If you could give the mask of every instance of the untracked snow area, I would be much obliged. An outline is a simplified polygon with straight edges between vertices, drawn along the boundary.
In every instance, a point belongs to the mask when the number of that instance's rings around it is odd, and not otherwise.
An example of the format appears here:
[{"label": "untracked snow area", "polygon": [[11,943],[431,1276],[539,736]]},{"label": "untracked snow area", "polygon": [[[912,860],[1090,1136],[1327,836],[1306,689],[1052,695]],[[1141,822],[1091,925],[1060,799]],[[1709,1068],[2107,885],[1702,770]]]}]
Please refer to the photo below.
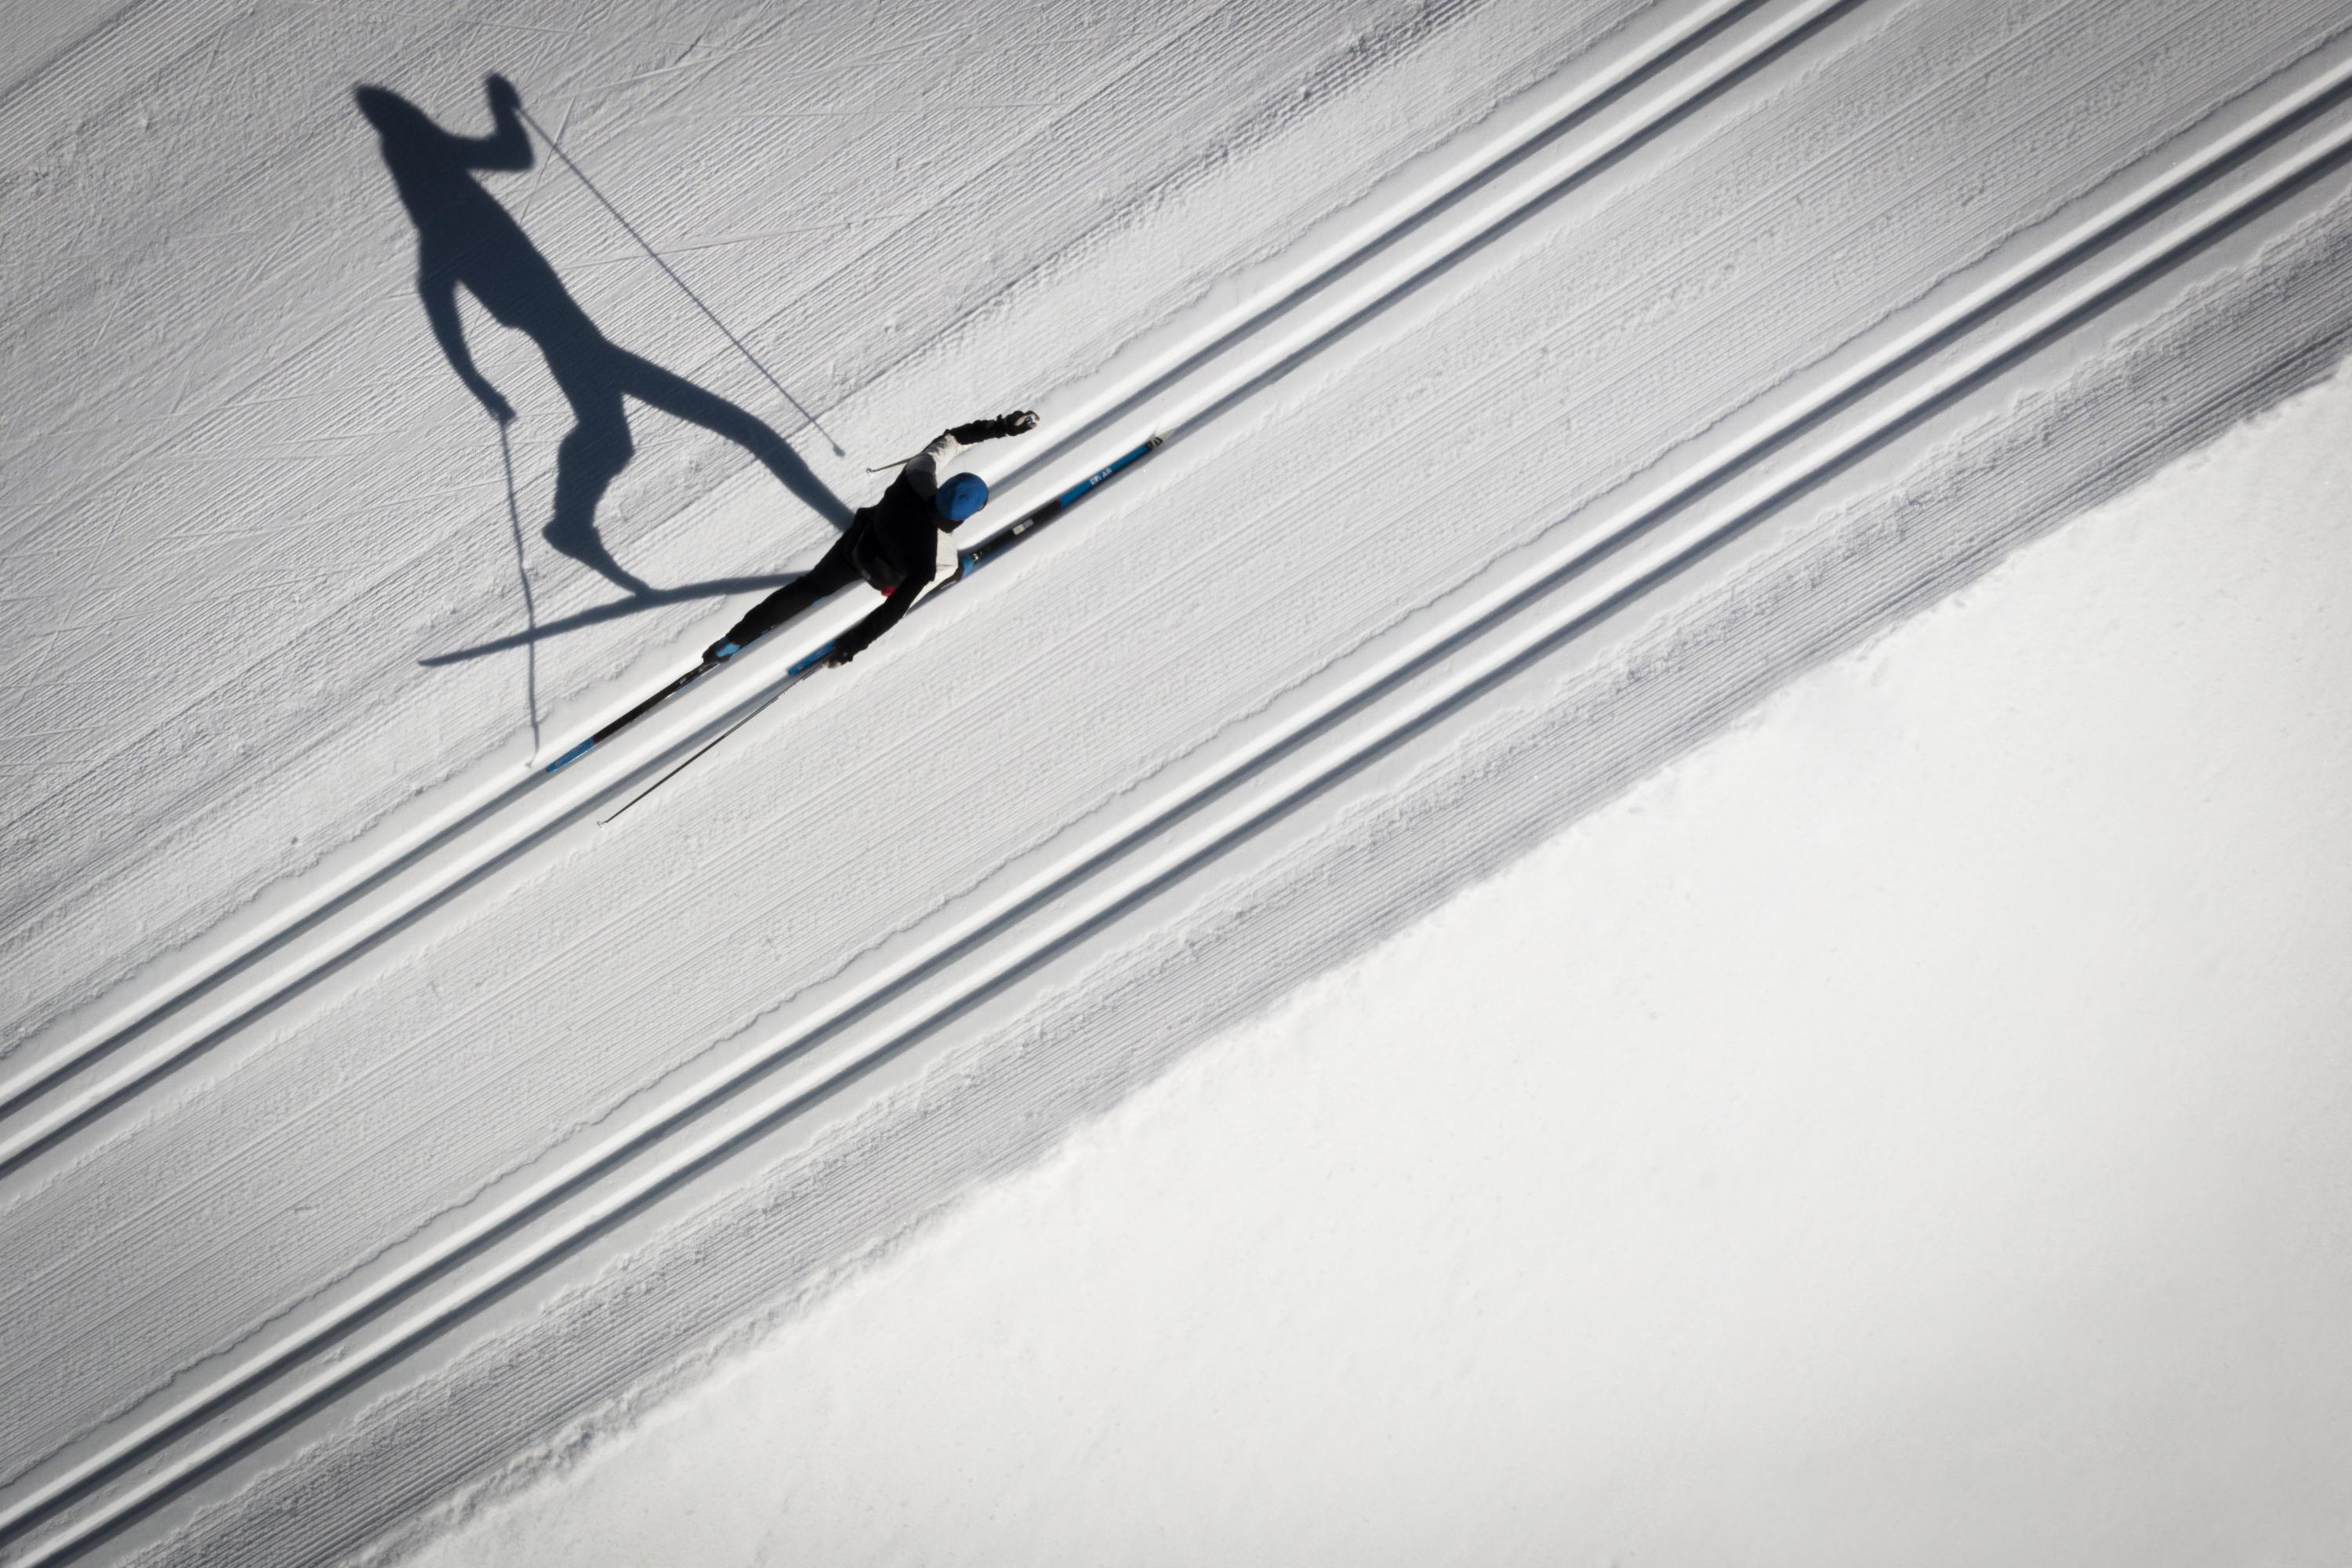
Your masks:
[{"label": "untracked snow area", "polygon": [[[1345,1098],[1283,1077],[1313,1049],[1238,1031],[1602,811],[1772,697],[2243,422],[2332,377],[2352,347],[2352,0],[1178,0],[1147,11],[1082,0],[421,0],[387,8],[238,0],[131,0],[43,13],[0,57],[0,1563],[257,1568],[393,1558],[622,1431],[772,1332],[788,1355],[845,1282],[975,1193],[1157,1121],[1067,1141],[1219,1038],[1267,1076],[1209,1151],[1279,1186],[1286,1119]],[[1832,972],[1799,956],[1846,946],[1955,967],[1875,994],[1880,1040],[1936,1041],[1984,976],[1953,943],[1983,927],[2055,963],[2062,935],[2129,932],[1982,882],[1971,916],[1932,858],[1975,832],[1988,878],[2020,759],[1960,727],[1931,780],[1953,823],[1855,896],[1746,911],[1787,831],[1697,837],[1684,880],[1591,878],[1527,984],[1633,988],[1725,921],[1767,989]],[[950,422],[1025,406],[1040,427],[972,452],[994,493],[974,542],[1157,437],[1161,446],[839,669],[793,668],[876,602],[855,585],[559,773],[541,766],[679,672],[764,589],[811,565],[893,462]],[[1903,1189],[1870,1173],[1827,1033],[1741,1056],[1799,1162],[1859,1226]],[[2248,747],[2189,717],[2122,733],[2136,701],[2205,701],[2151,666],[2065,721],[2082,762],[2222,792]],[[1613,1073],[1661,1059],[1560,1052],[1510,1102],[1559,1129],[1622,1089],[1623,1146],[1673,1151],[1706,1115]],[[2132,840],[2198,909],[2326,871],[2312,823],[2280,811],[2293,864],[2275,873],[2153,826]],[[2059,1121],[2128,1140],[2158,1110],[2099,1119],[2084,1079],[2025,1089],[1957,1157],[2045,1149]],[[898,1472],[911,1497],[1013,1453],[942,1406]],[[1752,1438],[1696,1384],[1652,1401],[1657,1444]],[[1996,997],[2057,1032],[2080,1008],[2163,997],[2020,981]],[[1240,1453],[1322,1426],[1303,1394],[1203,1443]],[[907,1265],[857,1299],[955,1316],[966,1289]],[[1369,1174],[1328,1211],[1360,1237],[1416,1213]],[[2238,580],[2252,610],[2324,583],[2230,576],[2182,547],[2177,589]],[[1953,722],[2009,700],[1999,660],[1954,681]],[[1642,1316],[1662,1331],[1717,1297],[1671,1275]],[[1725,747],[1782,804],[1773,725]],[[1630,1248],[1676,1215],[1573,1204]],[[1958,1242],[1936,1255],[1959,1301],[2001,1258]],[[1201,1289],[1246,1304],[1265,1261],[1204,1272]],[[1453,1075],[1467,1047],[1412,1029],[1421,1074]],[[2087,1268],[2129,1238],[2102,1218],[2071,1232]],[[2282,984],[2238,999],[2242,1019],[2322,994]],[[1192,1369],[1282,1391],[1279,1366]],[[500,72],[527,115],[492,135]],[[1370,1105],[1405,1070],[1364,1058]],[[2040,632],[2100,632],[2070,606]]]},{"label": "untracked snow area", "polygon": [[2352,1084],[2352,379],[2338,379],[2016,557],[1961,596],[1783,690],[1744,723],[1258,1020],[1223,1035],[1029,1172],[976,1196],[631,1432],[421,1554],[419,1568],[903,1563],[2323,1563],[2352,1552],[2352,1188],[2345,1141]]}]

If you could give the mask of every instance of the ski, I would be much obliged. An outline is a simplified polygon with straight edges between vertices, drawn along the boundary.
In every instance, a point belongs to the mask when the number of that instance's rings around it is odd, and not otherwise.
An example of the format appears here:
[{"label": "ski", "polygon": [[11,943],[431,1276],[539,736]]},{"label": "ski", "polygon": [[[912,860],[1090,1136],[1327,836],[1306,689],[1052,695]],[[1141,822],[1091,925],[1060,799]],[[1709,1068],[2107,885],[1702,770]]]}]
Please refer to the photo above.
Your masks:
[{"label": "ski", "polygon": [[551,774],[559,772],[635,722],[656,707],[719,667],[719,661],[705,659],[696,667],[670,682],[549,763],[543,771]]},{"label": "ski", "polygon": [[1163,436],[1154,434],[1069,489],[1040,505],[974,548],[958,554],[963,567],[959,576],[966,576],[1001,555],[1037,530],[1058,518],[1075,503],[1115,476],[1160,448],[1164,443]]},{"label": "ski", "polygon": [[[968,551],[958,552],[959,573],[925,596],[925,601],[992,561],[1075,505],[1079,500],[1162,446],[1165,438],[1156,433]],[[551,774],[576,762],[717,668],[723,662],[705,659],[549,763],[543,771]],[[831,641],[790,667],[775,690],[602,821],[610,822],[675,775],[753,717],[832,652]],[[743,656],[740,650],[725,662],[733,662]]]}]

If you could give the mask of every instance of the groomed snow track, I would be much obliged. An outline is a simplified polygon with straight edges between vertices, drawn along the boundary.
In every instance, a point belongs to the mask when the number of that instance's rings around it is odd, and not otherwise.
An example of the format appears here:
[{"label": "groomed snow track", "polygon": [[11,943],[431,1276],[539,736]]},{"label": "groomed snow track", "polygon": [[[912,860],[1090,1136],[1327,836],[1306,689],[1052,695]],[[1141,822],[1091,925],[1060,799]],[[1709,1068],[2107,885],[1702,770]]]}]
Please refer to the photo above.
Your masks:
[{"label": "groomed snow track", "polygon": [[[1042,539],[919,616],[875,658],[788,691],[722,750],[612,830],[594,819],[777,691],[789,662],[864,609],[837,604],[563,773],[471,766],[236,918],[46,1024],[0,1062],[0,1215],[12,1268],[9,1424],[0,1438],[0,1561],[323,1562],[385,1549],[680,1373],[976,1181],[1020,1162],[1209,1031],[1370,941],[1735,716],[1777,680],[1966,581],[2019,542],[2333,365],[2352,326],[2352,6],[2090,4],[1906,5],[1888,0],[1753,0],[1626,8],[1549,70],[1036,398],[1048,427],[1003,451],[992,515],[1017,514],[1155,431],[1170,445]],[[229,1330],[146,1332],[269,1230],[287,1193],[320,1204],[370,1178],[371,1144],[274,1153],[267,1137],[369,1070],[319,1041],[390,1049],[467,1018],[447,1039],[515,1050],[502,1148],[441,1181],[402,1177],[381,1218]],[[557,1106],[570,1035],[457,953],[563,988],[604,963],[683,995],[781,940],[763,909],[728,903],[729,868],[762,867],[831,762],[877,812],[814,819],[903,896],[835,902],[821,876],[804,889],[839,941],[660,1029],[656,1005],[593,1053],[607,1077]],[[969,852],[894,852],[903,823],[985,813],[1059,771],[1055,727],[1104,763]],[[1019,330],[984,310],[875,380],[951,384]],[[1470,6],[1354,80],[1360,95],[1408,79],[1416,53],[1532,24]],[[583,686],[564,721],[616,709],[699,644],[688,639]],[[909,752],[861,736],[916,693],[961,713]],[[394,1121],[368,1136],[434,1141],[447,1124],[351,1090]],[[1078,246],[1052,298],[1076,312],[1096,253]],[[210,1224],[226,1238],[207,1262],[152,1241]],[[102,1310],[123,1278],[167,1281],[128,1319]],[[963,788],[898,786],[917,754],[961,775]],[[605,900],[603,924],[549,919]]]}]

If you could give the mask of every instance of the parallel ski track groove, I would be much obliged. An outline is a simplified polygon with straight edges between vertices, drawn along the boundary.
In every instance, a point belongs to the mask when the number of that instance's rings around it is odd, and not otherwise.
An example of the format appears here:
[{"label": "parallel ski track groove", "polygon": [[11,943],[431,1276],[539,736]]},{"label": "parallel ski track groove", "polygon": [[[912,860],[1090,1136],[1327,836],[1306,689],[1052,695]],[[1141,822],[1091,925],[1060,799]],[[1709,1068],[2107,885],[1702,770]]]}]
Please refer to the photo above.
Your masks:
[{"label": "parallel ski track groove", "polygon": [[[2347,162],[2352,125],[2334,124],[2228,191],[2221,187],[2344,105],[2352,79],[2347,60],[2189,159],[2138,182],[1808,394],[1611,508],[1590,532],[1536,554],[1397,647],[1382,649],[1264,732],[1202,763],[1189,790],[1110,823],[705,1084],[690,1086],[488,1213],[291,1342],[272,1347],[17,1501],[0,1519],[0,1539],[16,1538],[102,1483],[215,1416],[219,1429],[33,1550],[24,1563],[53,1562],[342,1388],[482,1300],[860,1071],[1483,690],[1588,621],[1707,553],[1725,539]],[[273,1394],[267,1387],[332,1338],[373,1329],[373,1341]],[[642,765],[463,873],[459,885],[492,868],[655,763]],[[1769,473],[1752,473],[1838,416],[1862,410],[1854,424]],[[467,811],[464,825],[489,819],[523,792],[513,789]],[[383,931],[410,921],[446,892],[395,913]],[[2192,198],[2219,191],[2211,207],[2188,212]],[[232,1410],[250,1394],[258,1408]]]}]

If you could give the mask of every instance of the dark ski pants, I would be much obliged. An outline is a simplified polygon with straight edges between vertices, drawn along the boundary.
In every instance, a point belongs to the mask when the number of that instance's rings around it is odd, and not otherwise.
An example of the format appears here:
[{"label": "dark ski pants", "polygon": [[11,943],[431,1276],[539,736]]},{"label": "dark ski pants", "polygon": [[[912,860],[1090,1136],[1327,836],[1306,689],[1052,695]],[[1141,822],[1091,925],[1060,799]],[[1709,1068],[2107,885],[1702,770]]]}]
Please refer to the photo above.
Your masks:
[{"label": "dark ski pants", "polygon": [[730,628],[724,638],[742,647],[796,616],[824,598],[862,579],[853,559],[853,530],[845,531],[809,571],[757,604]]}]

